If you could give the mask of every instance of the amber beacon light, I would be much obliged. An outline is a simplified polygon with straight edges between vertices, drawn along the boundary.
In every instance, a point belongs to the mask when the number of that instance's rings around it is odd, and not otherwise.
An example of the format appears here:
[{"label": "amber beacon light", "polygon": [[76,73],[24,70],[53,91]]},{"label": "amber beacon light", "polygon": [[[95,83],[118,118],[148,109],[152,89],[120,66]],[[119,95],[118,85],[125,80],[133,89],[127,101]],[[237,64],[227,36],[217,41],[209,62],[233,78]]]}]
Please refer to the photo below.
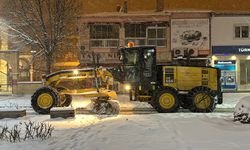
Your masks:
[{"label": "amber beacon light", "polygon": [[127,46],[130,47],[134,47],[135,45],[135,43],[133,42],[128,42]]}]

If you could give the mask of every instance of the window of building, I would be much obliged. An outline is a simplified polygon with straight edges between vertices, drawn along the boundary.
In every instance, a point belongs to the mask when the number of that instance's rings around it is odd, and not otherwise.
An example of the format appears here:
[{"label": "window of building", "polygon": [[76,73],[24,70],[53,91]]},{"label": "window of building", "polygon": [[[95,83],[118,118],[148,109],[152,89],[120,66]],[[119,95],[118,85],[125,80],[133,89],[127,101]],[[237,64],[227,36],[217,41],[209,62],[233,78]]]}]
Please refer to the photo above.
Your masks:
[{"label": "window of building", "polygon": [[30,81],[30,65],[28,60],[24,58],[20,58],[19,61],[19,81]]},{"label": "window of building", "polygon": [[146,45],[146,31],[147,25],[145,24],[125,24],[125,43],[132,42],[133,42],[137,45]]},{"label": "window of building", "polygon": [[126,43],[130,42],[134,42],[137,45],[154,45],[160,47],[166,47],[166,25],[164,24],[154,24],[146,23],[143,23],[139,24],[125,24],[125,41]]},{"label": "window of building", "polygon": [[249,38],[249,26],[243,25],[245,26],[235,26],[235,38]]},{"label": "window of building", "polygon": [[148,37],[148,45],[155,45],[159,47],[165,47],[166,45],[166,28],[164,27],[150,27],[147,29]]},{"label": "window of building", "polygon": [[105,24],[97,25],[95,24],[90,26],[90,46],[93,47],[112,47],[110,48],[114,47],[118,47],[119,45],[119,25],[115,24]]}]

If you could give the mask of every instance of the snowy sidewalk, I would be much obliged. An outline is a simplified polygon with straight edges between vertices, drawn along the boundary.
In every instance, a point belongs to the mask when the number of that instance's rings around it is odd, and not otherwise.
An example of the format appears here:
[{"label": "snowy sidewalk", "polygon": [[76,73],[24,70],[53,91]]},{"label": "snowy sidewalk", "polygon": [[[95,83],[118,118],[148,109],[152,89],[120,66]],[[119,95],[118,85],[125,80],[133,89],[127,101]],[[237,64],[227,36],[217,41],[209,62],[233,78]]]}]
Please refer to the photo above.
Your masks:
[{"label": "snowy sidewalk", "polygon": [[[233,150],[235,149],[248,150],[250,146],[249,140],[250,134],[250,125],[237,122],[233,122],[233,118],[232,113],[220,113],[216,112],[212,113],[175,113],[140,115],[122,115],[107,117],[101,117],[94,115],[78,115],[74,118],[68,119],[56,118],[58,119],[50,119],[49,115],[45,115],[29,114],[25,117],[14,119],[0,119],[0,126],[6,125],[11,126],[20,122],[28,121],[45,122],[52,124],[55,128],[55,132],[50,139],[42,141],[36,140],[31,140],[23,142],[19,142],[14,144],[8,142],[0,141],[0,149],[21,150],[37,149],[42,150],[46,150],[50,149],[57,150],[67,149],[78,150],[114,150],[112,149],[127,150],[131,149],[140,150],[163,150],[167,149],[188,150],[210,150],[214,149],[223,150]],[[30,95],[23,96],[0,96],[0,106],[8,106],[13,103],[23,107],[30,107]],[[224,104],[219,107],[223,108],[233,108],[240,98],[250,95],[249,93],[226,93],[224,96]],[[134,102],[128,102],[128,96],[124,95],[119,95],[119,99],[122,107],[152,107],[146,103]],[[81,97],[74,97],[73,105],[83,107],[88,104],[89,100],[84,99],[83,101]]]}]

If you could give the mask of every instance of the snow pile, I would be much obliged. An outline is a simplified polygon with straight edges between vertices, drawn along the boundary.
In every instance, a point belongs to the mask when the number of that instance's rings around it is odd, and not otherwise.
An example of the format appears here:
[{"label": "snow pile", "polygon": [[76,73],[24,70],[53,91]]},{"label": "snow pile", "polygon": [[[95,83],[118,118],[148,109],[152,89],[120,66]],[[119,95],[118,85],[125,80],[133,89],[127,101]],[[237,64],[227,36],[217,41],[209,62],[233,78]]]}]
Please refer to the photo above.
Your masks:
[{"label": "snow pile", "polygon": [[53,111],[73,111],[76,110],[72,107],[54,107],[50,110]]},{"label": "snow pile", "polygon": [[13,108],[0,108],[0,113],[3,112],[12,112],[15,111],[13,112],[21,111],[19,112],[25,111],[25,109]]},{"label": "snow pile", "polygon": [[250,96],[245,96],[247,97],[244,97],[236,104],[234,114],[234,121],[240,121],[242,123],[250,123],[250,114],[249,116],[250,112]]}]

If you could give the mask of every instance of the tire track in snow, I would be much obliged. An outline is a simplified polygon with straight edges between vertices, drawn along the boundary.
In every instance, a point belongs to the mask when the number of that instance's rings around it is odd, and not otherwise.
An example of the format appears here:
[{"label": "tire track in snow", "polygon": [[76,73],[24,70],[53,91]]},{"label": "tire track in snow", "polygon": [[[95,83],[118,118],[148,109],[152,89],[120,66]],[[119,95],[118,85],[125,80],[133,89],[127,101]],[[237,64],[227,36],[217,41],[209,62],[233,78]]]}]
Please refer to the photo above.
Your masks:
[{"label": "tire track in snow", "polygon": [[[175,123],[176,122],[170,122],[172,123],[165,122],[164,116],[160,115],[155,115],[154,117],[154,119],[161,128],[162,128],[167,131],[167,134],[169,134],[170,140],[169,142],[171,143],[172,142],[177,145],[180,146],[179,149],[188,149],[188,150],[191,148],[189,147],[184,146],[187,145],[184,141],[182,132],[178,130],[176,130],[176,126],[180,125]],[[155,118],[157,118],[159,119],[155,119]],[[162,121],[163,119],[164,121],[164,122]]]}]

